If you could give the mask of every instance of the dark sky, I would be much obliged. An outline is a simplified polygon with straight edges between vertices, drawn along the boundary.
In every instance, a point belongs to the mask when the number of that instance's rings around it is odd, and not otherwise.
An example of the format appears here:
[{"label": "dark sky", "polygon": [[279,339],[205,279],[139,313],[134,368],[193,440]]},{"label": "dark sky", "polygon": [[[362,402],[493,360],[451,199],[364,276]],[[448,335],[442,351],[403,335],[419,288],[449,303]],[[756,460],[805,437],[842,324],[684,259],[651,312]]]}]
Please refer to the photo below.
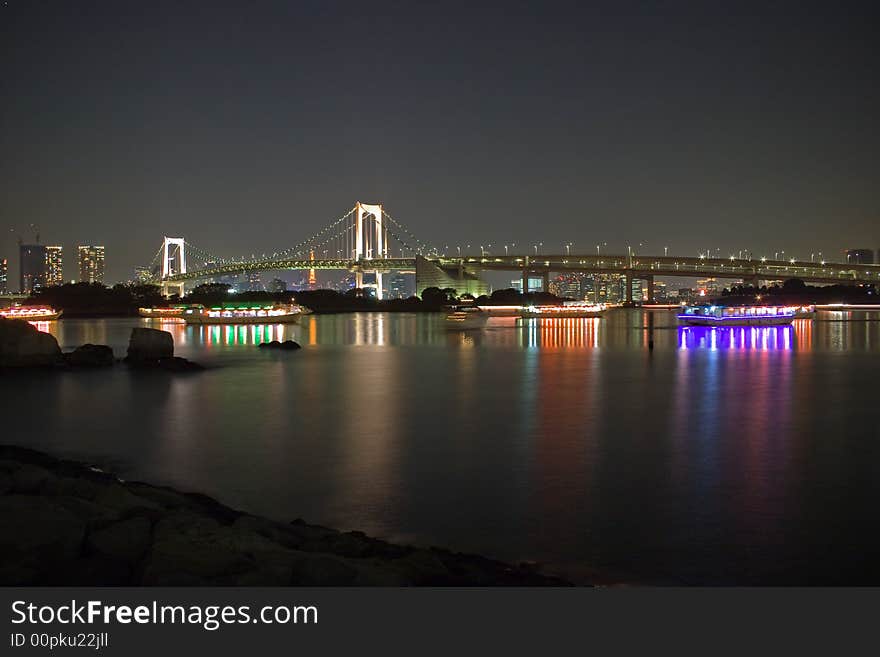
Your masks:
[{"label": "dark sky", "polygon": [[150,261],[164,234],[177,235],[224,256],[270,251],[292,245],[345,212],[355,201],[380,202],[424,240],[441,244],[541,241],[558,253],[567,240],[589,253],[600,240],[617,252],[642,241],[645,251],[693,254],[706,248],[778,251],[808,259],[812,250],[830,256],[851,245],[880,248],[880,101],[877,15],[871,4],[611,2],[531,3],[302,2],[0,0],[0,209],[3,231],[0,254],[10,257],[16,275],[15,233],[29,238],[28,223],[40,225],[43,240],[70,248],[66,278],[73,276],[72,249],[79,241],[106,244],[109,281],[128,278],[134,265]]}]

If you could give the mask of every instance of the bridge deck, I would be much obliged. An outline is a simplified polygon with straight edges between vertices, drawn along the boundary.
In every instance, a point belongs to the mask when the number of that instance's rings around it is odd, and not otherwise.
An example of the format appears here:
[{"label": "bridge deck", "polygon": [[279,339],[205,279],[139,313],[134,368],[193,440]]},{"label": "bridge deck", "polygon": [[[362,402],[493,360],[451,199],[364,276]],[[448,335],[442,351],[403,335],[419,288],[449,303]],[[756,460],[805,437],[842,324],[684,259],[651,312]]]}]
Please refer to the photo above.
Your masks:
[{"label": "bridge deck", "polygon": [[[822,263],[795,261],[696,258],[665,256],[589,255],[567,255],[519,255],[495,256],[431,257],[427,259],[444,267],[463,266],[472,270],[519,271],[525,269],[535,272],[580,272],[602,274],[621,274],[630,273],[636,278],[647,276],[672,277],[704,277],[771,280],[798,278],[808,282],[831,283],[837,282],[858,283],[880,283],[880,265],[859,265],[826,262]],[[235,262],[167,277],[165,281],[171,283],[253,271],[296,270],[395,271],[415,269],[416,258],[385,258],[370,260],[328,259],[272,259]]]}]

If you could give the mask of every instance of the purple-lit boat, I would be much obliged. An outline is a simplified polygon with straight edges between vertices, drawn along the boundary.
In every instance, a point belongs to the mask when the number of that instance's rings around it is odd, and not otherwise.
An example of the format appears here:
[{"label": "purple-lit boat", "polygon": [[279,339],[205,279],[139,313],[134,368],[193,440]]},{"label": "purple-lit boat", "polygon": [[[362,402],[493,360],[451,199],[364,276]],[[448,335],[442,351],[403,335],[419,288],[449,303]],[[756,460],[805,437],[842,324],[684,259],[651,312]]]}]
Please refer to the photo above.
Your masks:
[{"label": "purple-lit boat", "polygon": [[751,305],[743,306],[712,305],[685,306],[682,313],[677,315],[679,322],[684,325],[699,326],[727,327],[732,326],[774,326],[791,324],[796,316],[797,308],[788,306]]}]

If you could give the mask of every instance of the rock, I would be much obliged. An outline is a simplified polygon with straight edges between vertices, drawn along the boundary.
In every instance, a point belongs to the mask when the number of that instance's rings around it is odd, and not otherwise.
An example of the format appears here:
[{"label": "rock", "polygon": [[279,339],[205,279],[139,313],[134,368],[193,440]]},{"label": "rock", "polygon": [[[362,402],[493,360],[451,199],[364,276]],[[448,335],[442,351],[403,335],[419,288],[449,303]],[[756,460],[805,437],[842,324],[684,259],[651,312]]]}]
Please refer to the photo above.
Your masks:
[{"label": "rock", "polygon": [[294,561],[292,577],[290,584],[296,586],[345,586],[352,585],[358,577],[358,572],[356,568],[342,559],[323,555],[310,556]]},{"label": "rock", "polygon": [[41,488],[49,482],[50,478],[54,480],[55,476],[50,474],[49,471],[42,467],[30,464],[24,464],[12,473],[12,492],[29,494],[33,494],[39,492]]},{"label": "rock", "polygon": [[281,342],[274,340],[273,341],[261,343],[257,347],[261,349],[280,350],[296,350],[301,349],[301,345],[292,340],[288,340]]},{"label": "rock", "polygon": [[61,362],[62,356],[61,351],[54,336],[39,331],[31,324],[23,320],[11,320],[0,318],[0,367],[42,367],[55,365]]},{"label": "rock", "polygon": [[103,345],[86,344],[77,348],[73,351],[64,355],[64,359],[67,365],[74,367],[101,367],[112,366],[115,361],[113,351],[109,346]]},{"label": "rock", "polygon": [[157,365],[158,368],[164,371],[173,372],[193,372],[205,370],[203,366],[199,364],[180,357],[173,357],[169,358],[162,358],[158,360]]},{"label": "rock", "polygon": [[0,497],[0,584],[5,585],[40,583],[47,572],[77,558],[80,554],[85,531],[83,522],[68,511],[53,504],[50,498],[13,494]]},{"label": "rock", "polygon": [[151,523],[147,518],[137,516],[110,525],[102,529],[94,531],[87,537],[86,544],[87,548],[96,555],[130,564],[134,563],[141,559],[151,546]]},{"label": "rock", "polygon": [[173,358],[174,352],[174,342],[171,332],[148,328],[133,328],[130,337],[127,353],[126,362],[134,364],[152,364],[161,359]]}]

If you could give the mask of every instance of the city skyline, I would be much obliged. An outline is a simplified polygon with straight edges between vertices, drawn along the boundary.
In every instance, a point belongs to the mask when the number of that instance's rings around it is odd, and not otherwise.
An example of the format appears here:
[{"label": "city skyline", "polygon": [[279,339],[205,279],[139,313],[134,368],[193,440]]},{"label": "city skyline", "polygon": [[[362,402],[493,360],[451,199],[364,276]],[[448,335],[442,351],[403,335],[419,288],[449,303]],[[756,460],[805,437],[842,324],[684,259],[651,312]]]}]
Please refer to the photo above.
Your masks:
[{"label": "city skyline", "polygon": [[[99,1],[88,10],[13,1],[4,6],[2,72],[16,103],[4,107],[4,156],[0,168],[9,189],[0,204],[5,223],[0,253],[16,271],[15,237],[35,222],[53,244],[104,243],[114,254],[107,280],[129,280],[136,265],[147,264],[163,234],[183,236],[219,254],[236,256],[288,247],[348,206],[351,198],[382,202],[430,243],[531,243],[618,246],[645,244],[648,251],[692,254],[707,249],[839,254],[846,248],[879,248],[875,153],[880,143],[872,125],[880,100],[872,78],[878,60],[867,21],[859,8],[809,8],[799,5],[729,9],[664,7],[634,15],[610,6],[511,9],[502,16],[486,8],[438,14],[430,8],[313,6],[266,2],[246,9],[238,3],[216,2],[208,15],[187,4],[158,2],[137,10]],[[356,37],[366,31],[382,36],[368,49]]]}]

